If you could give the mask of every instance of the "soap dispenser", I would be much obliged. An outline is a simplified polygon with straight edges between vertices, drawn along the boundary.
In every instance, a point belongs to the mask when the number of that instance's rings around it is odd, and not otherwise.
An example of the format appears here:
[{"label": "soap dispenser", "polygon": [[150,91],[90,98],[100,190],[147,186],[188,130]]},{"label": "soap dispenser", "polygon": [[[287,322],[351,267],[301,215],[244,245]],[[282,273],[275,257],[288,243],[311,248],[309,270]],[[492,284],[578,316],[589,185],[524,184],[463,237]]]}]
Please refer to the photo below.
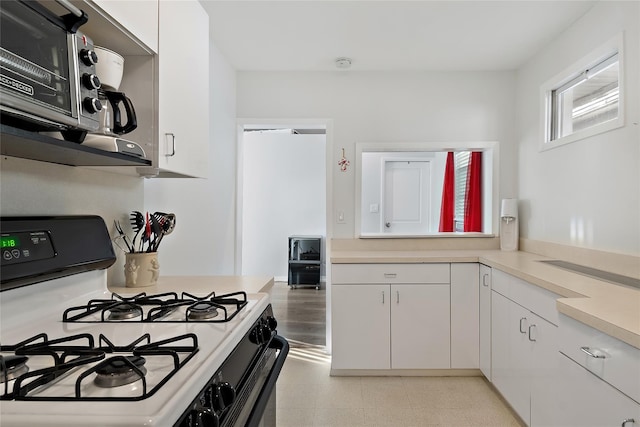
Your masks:
[{"label": "soap dispenser", "polygon": [[519,235],[518,212],[517,203],[517,199],[503,199],[501,204],[500,225],[500,246],[502,251],[518,251]]}]

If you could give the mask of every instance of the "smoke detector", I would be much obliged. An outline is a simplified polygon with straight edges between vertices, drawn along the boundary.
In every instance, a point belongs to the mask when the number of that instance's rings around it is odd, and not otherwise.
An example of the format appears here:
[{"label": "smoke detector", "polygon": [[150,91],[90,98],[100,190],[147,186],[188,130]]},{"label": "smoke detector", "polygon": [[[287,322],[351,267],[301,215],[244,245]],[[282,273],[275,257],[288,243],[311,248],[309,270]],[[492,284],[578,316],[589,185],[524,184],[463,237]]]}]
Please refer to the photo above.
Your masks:
[{"label": "smoke detector", "polygon": [[350,58],[344,57],[340,57],[335,60],[335,64],[338,69],[347,69],[351,67],[352,61]]}]

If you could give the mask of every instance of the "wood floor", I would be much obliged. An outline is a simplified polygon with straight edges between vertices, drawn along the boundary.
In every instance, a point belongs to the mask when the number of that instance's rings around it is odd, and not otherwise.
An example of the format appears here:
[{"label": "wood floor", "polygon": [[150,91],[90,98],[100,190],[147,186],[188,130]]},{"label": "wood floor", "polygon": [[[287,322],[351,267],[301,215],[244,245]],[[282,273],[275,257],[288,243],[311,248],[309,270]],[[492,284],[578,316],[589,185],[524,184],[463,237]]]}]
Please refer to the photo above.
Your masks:
[{"label": "wood floor", "polygon": [[272,290],[272,305],[278,324],[278,333],[289,340],[291,346],[302,345],[326,346],[326,293],[323,283],[318,291],[313,287],[299,287],[290,290],[286,282],[276,282]]}]

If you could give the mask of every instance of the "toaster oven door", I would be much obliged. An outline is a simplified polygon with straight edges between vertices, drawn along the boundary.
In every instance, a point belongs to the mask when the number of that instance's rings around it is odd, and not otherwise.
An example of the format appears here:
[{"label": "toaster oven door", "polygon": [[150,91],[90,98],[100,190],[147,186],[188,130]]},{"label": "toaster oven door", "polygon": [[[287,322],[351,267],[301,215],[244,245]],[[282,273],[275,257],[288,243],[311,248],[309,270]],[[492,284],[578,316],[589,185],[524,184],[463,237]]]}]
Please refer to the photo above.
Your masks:
[{"label": "toaster oven door", "polygon": [[[27,116],[39,117],[62,123],[66,122],[65,117],[71,118],[75,116],[77,107],[74,97],[75,89],[75,75],[71,76],[74,58],[73,51],[73,37],[66,30],[50,20],[44,13],[24,3],[16,1],[3,1],[0,10],[0,77],[3,111],[23,112]],[[68,122],[77,124],[77,119]]]}]

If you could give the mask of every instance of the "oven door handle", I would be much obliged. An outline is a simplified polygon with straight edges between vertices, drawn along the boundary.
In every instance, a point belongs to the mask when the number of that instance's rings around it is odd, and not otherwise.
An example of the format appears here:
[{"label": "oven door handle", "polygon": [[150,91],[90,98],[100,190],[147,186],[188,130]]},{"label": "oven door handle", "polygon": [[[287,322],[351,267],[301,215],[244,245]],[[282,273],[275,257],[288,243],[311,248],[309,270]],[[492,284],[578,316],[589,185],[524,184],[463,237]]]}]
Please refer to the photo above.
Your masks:
[{"label": "oven door handle", "polygon": [[255,427],[259,425],[271,395],[276,385],[276,382],[283,366],[289,351],[289,344],[286,339],[278,335],[274,335],[268,347],[278,349],[279,353],[275,362],[253,408],[245,426],[251,427]]}]

